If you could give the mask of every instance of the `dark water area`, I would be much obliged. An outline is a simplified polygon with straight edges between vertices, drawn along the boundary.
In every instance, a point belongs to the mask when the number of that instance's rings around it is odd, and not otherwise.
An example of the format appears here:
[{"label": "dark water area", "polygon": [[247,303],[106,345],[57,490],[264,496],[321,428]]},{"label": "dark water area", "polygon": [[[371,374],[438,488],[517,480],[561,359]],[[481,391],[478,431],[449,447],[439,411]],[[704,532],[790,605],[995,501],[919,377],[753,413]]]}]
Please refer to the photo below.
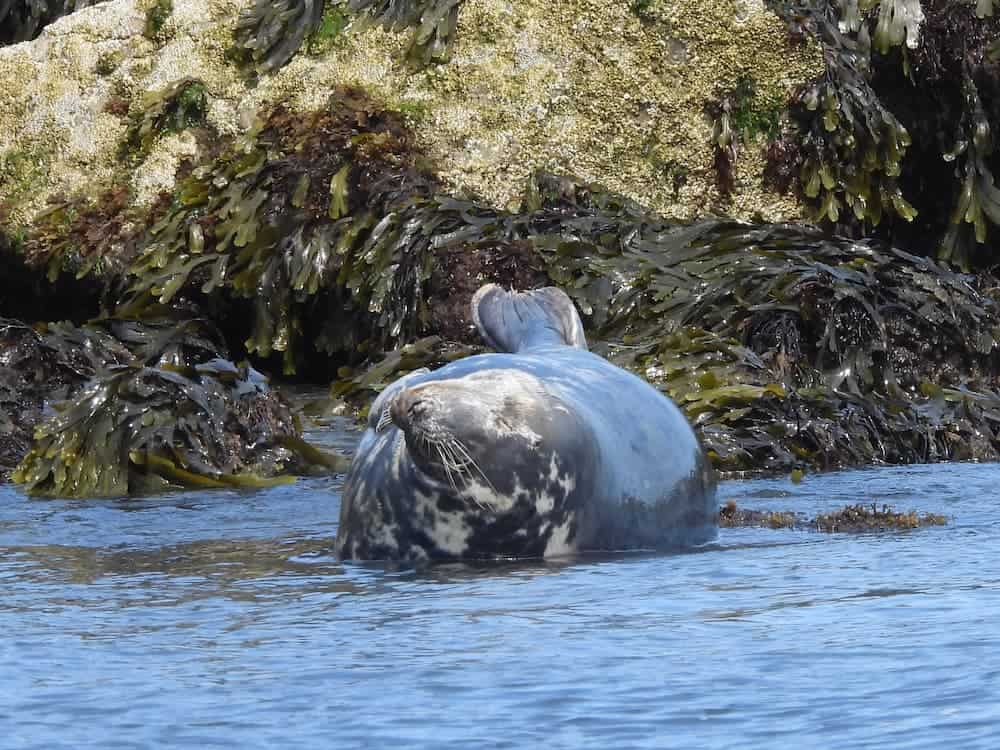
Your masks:
[{"label": "dark water area", "polygon": [[[1000,734],[1000,521],[1000,465],[941,465],[875,469],[808,477],[798,486],[782,480],[724,483],[719,496],[749,508],[798,510],[812,514],[862,500],[949,515],[948,526],[909,532],[852,536],[765,529],[722,530],[718,543],[694,554],[617,556],[558,562],[439,566],[424,571],[341,563],[331,555],[339,509],[339,480],[323,477],[261,492],[188,492],[137,501],[67,502],[28,499],[10,486],[0,490],[0,748],[382,748],[714,748],[787,747],[995,748]],[[337,428],[311,436],[341,447],[351,446],[356,435]]]}]

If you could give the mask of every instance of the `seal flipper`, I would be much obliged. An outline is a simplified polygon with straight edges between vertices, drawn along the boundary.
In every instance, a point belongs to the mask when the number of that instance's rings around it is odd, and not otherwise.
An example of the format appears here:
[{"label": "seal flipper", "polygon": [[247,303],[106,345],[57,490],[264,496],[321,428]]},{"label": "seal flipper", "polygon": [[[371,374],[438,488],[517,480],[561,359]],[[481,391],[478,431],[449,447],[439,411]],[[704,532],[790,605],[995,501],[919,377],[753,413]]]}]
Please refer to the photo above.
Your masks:
[{"label": "seal flipper", "polygon": [[561,290],[555,287],[547,287],[527,292],[507,291],[495,284],[487,284],[478,290],[472,300],[472,316],[477,329],[486,343],[499,351],[513,353],[541,345],[562,344],[586,350],[587,344],[581,320],[570,298]]}]

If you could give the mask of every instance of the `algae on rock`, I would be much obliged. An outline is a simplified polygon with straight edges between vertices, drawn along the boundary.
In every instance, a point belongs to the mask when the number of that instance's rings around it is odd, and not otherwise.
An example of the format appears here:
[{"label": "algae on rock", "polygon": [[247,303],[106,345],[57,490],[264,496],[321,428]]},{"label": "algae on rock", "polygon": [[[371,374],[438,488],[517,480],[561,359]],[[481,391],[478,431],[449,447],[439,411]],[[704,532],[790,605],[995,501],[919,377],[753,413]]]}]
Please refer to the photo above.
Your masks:
[{"label": "algae on rock", "polygon": [[1000,34],[1000,17],[993,16],[993,0],[975,3],[940,0],[808,0],[772,3],[783,10],[795,32],[815,35],[823,45],[826,74],[802,92],[797,113],[799,132],[791,137],[795,147],[774,154],[777,161],[798,162],[802,194],[813,205],[815,216],[842,231],[876,235],[921,254],[934,254],[963,268],[994,263],[1000,244],[1000,192],[994,175],[1000,173],[1000,152],[994,151],[992,132],[1000,127],[1000,69],[989,53]]},{"label": "algae on rock", "polygon": [[[10,321],[0,324],[0,342],[11,365],[0,368],[0,398],[21,405],[13,414],[17,424],[0,423],[0,460],[21,459],[11,478],[33,495],[83,497],[127,495],[173,485],[199,487],[254,487],[292,480],[285,472],[300,473],[317,464],[344,466],[301,440],[299,427],[284,399],[269,388],[263,376],[247,366],[238,366],[218,356],[226,352],[217,331],[206,320],[193,319],[146,321],[111,319],[79,328],[55,323],[38,332]],[[41,401],[64,398],[53,417],[42,420]],[[48,373],[44,382],[22,383],[25,375]],[[31,447],[17,436],[34,427]],[[67,382],[61,395],[53,376],[61,376]],[[31,360],[37,367],[24,368]]]},{"label": "algae on rock", "polygon": [[[671,216],[692,218],[715,206],[739,216],[788,219],[800,214],[796,200],[765,189],[759,182],[765,163],[760,143],[743,149],[736,188],[728,199],[715,189],[710,123],[703,110],[742,75],[752,75],[761,101],[782,100],[819,68],[817,49],[788,43],[782,20],[766,9],[735,0],[653,2],[645,19],[617,0],[582,0],[554,5],[537,0],[514,4],[493,0],[442,0],[338,5],[355,19],[338,34],[336,44],[294,57],[282,67],[251,82],[226,58],[239,11],[253,8],[252,0],[176,0],[161,41],[143,37],[149,3],[111,2],[65,18],[32,44],[0,49],[0,77],[37,82],[31,91],[0,87],[0,153],[42,149],[29,185],[26,177],[0,183],[0,202],[9,204],[13,222],[24,227],[55,195],[77,196],[112,187],[124,171],[132,181],[132,200],[148,205],[160,189],[170,189],[179,158],[163,158],[143,169],[117,161],[129,124],[119,113],[142,111],[142,98],[189,78],[203,82],[206,92],[205,123],[224,138],[245,134],[255,112],[281,101],[300,113],[318,108],[325,93],[341,85],[358,85],[391,108],[409,113],[417,141],[452,192],[472,192],[496,208],[514,206],[530,175],[538,169],[571,173],[605,184]],[[418,56],[440,64],[415,68],[407,59],[407,49]],[[99,63],[115,55],[114,72]],[[43,57],[30,52],[43,43],[48,51]]]}]

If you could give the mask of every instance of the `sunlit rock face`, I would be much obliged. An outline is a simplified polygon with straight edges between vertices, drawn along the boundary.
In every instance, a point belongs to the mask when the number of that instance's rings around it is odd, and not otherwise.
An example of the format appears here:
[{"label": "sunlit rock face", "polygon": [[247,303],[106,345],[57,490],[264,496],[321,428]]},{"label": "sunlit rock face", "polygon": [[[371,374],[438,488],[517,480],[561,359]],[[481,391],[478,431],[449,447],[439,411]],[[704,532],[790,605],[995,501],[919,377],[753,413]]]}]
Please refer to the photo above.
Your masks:
[{"label": "sunlit rock face", "polygon": [[521,195],[528,176],[537,169],[571,173],[623,193],[667,215],[684,219],[716,209],[739,216],[782,220],[800,215],[794,199],[767,192],[760,181],[764,165],[762,136],[742,145],[735,188],[730,196],[719,195],[714,165],[713,122],[705,108],[733,90],[739,78],[753,79],[755,106],[780,109],[796,85],[816,75],[823,65],[816,47],[788,41],[785,24],[759,2],[748,0],[653,0],[643,3],[585,0],[553,4],[542,0],[464,0],[447,62],[417,68],[405,61],[412,30],[389,32],[377,24],[351,25],[326,44],[305,43],[287,65],[254,81],[232,61],[233,32],[247,0],[178,0],[152,34],[148,23],[153,3],[113,0],[68,15],[48,25],[36,40],[0,48],[0,194],[14,222],[25,223],[54,195],[88,192],[127,180],[136,203],[147,204],[173,186],[176,167],[198,149],[192,137],[167,133],[140,159],[122,159],[122,141],[149,97],[186,77],[204,82],[208,97],[205,127],[218,136],[243,133],[260,107],[280,100],[306,111],[324,103],[335,84],[358,85],[387,105],[405,112],[423,149],[449,188],[474,192],[496,207],[507,207]]}]

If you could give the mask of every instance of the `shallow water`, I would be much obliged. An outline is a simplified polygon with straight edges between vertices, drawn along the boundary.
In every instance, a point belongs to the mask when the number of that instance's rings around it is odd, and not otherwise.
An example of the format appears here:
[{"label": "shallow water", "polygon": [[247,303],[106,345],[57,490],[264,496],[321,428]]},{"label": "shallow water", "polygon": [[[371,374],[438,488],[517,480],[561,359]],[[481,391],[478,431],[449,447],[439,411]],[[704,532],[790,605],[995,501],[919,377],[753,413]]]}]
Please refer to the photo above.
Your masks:
[{"label": "shallow water", "polygon": [[[940,465],[877,469],[809,477],[799,485],[775,480],[723,484],[719,500],[735,498],[741,506],[816,512],[867,499],[950,516],[949,526],[904,533],[853,536],[753,529],[723,530],[717,545],[697,553],[478,566],[447,565],[420,572],[340,563],[330,555],[339,509],[338,480],[314,479],[260,493],[183,493],[139,501],[74,502],[31,500],[5,486],[0,495],[0,748],[251,748],[331,747],[718,748],[785,747],[995,748],[1000,730],[1000,521],[1000,465]],[[343,430],[314,436],[344,446],[354,438]]]}]

